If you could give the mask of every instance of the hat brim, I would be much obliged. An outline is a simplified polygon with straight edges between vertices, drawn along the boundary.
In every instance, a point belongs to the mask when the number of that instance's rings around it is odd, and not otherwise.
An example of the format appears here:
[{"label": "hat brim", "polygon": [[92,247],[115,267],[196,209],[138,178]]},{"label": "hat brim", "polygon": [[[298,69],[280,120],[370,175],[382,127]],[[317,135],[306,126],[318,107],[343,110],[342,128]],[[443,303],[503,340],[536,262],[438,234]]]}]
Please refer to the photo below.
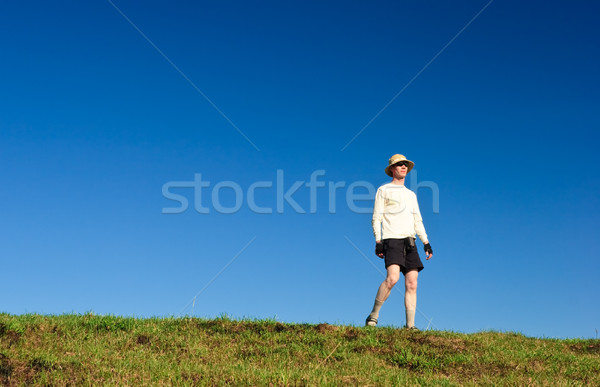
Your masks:
[{"label": "hat brim", "polygon": [[407,172],[408,173],[412,170],[414,166],[414,162],[413,162],[409,160],[400,160],[396,163],[391,165],[389,165],[385,168],[385,172],[388,176],[393,177],[393,175],[390,170],[392,166],[398,163],[399,162],[405,161],[409,163],[408,169]]}]

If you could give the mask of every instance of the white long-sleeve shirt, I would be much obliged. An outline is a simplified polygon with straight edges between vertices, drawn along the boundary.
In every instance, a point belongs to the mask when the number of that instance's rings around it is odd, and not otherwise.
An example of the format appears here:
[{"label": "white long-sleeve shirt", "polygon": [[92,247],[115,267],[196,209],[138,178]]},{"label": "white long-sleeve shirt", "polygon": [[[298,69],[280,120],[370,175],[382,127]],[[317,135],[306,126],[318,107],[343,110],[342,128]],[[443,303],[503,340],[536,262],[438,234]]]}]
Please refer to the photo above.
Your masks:
[{"label": "white long-sleeve shirt", "polygon": [[403,185],[398,185],[387,183],[378,188],[375,198],[372,225],[376,241],[392,238],[398,238],[415,237],[416,234],[422,242],[428,241],[418,204],[416,194]]}]

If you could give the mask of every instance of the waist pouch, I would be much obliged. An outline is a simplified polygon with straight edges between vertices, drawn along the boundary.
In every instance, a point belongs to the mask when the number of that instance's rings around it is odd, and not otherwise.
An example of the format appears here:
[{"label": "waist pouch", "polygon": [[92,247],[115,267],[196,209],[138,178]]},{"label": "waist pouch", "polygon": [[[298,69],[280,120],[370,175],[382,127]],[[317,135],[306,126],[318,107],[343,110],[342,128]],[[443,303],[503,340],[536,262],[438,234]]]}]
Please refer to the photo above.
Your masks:
[{"label": "waist pouch", "polygon": [[404,249],[405,255],[414,251],[415,249],[416,251],[415,238],[409,237],[404,239]]}]

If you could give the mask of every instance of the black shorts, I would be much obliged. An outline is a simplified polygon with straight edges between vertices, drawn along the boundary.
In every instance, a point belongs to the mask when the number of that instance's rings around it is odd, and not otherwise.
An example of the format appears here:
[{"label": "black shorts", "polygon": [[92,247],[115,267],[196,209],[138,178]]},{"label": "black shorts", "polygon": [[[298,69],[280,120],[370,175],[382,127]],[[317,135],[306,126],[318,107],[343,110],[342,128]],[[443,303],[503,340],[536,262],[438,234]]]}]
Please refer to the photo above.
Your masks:
[{"label": "black shorts", "polygon": [[409,252],[405,255],[405,239],[383,239],[384,249],[385,267],[395,264],[399,265],[402,273],[405,274],[409,271],[414,270],[421,271],[424,267],[418,253],[416,246]]}]

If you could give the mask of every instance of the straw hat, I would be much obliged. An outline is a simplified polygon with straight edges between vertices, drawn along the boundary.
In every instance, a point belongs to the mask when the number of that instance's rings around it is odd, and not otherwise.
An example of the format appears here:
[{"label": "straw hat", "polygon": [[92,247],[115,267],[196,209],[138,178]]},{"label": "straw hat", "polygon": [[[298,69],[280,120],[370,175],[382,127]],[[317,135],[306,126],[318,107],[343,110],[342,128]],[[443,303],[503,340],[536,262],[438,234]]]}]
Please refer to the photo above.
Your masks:
[{"label": "straw hat", "polygon": [[393,165],[399,162],[404,161],[408,162],[408,167],[407,173],[411,171],[414,166],[414,162],[407,159],[404,155],[400,154],[394,154],[389,160],[389,165],[385,168],[385,172],[388,176],[393,177],[393,175],[390,169]]}]

